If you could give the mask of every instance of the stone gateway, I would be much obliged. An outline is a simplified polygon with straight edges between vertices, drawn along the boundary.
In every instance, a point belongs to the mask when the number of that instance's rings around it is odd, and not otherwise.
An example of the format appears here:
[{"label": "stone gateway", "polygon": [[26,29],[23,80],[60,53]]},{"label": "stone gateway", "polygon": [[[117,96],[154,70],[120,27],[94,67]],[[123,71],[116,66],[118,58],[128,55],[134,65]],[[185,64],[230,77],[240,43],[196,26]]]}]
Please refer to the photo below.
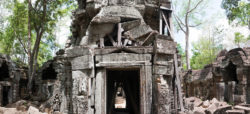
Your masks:
[{"label": "stone gateway", "polygon": [[171,3],[168,1],[146,0],[132,0],[128,1],[120,0],[78,0],[78,9],[73,12],[71,31],[73,36],[68,39],[65,49],[57,52],[57,56],[52,60],[45,63],[38,76],[39,80],[34,83],[40,87],[38,93],[46,102],[43,106],[53,106],[53,110],[65,113],[82,114],[168,114],[176,112],[178,109],[183,108],[182,101],[182,97],[177,98],[173,96],[178,96],[180,90],[180,85],[176,84],[178,77],[179,68],[181,65],[179,57],[176,50],[176,44],[173,40],[172,32]]}]

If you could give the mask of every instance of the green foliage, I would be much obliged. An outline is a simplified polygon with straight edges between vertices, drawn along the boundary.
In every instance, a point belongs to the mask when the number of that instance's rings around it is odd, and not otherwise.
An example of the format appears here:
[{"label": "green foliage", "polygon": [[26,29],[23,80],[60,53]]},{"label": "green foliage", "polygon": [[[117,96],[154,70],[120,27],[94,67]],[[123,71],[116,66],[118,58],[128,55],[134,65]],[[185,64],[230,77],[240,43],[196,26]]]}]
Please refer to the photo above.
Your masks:
[{"label": "green foliage", "polygon": [[205,32],[209,32],[207,33],[203,33],[204,36],[199,38],[197,41],[192,43],[193,47],[192,51],[193,55],[190,62],[191,64],[192,69],[202,69],[205,65],[210,64],[213,62],[220,50],[221,51],[223,48],[222,43],[222,39],[220,39],[221,34],[223,30],[219,28],[211,28],[213,29],[209,29]]},{"label": "green foliage", "polygon": [[233,35],[235,35],[234,39],[234,43],[239,47],[241,47],[241,44],[243,44],[249,40],[250,40],[250,36],[246,37],[242,34],[239,32],[235,32],[235,34]]},{"label": "green foliage", "polygon": [[228,19],[229,19],[230,22],[235,21],[239,24],[244,25],[248,25],[248,24],[250,20],[250,3],[246,1],[240,0],[223,0],[222,3],[222,8],[226,10],[226,14]]},{"label": "green foliage", "polygon": [[191,59],[191,65],[192,69],[202,69],[205,65],[210,64],[213,62],[216,57],[216,56],[218,52],[218,48],[213,46],[213,44],[209,39],[205,37],[201,37],[196,43],[193,43],[193,47],[194,47],[192,50],[193,55]]},{"label": "green foliage", "polygon": [[25,4],[15,1],[15,2],[12,7],[12,15],[10,15],[7,19],[9,23],[7,27],[5,29],[0,37],[0,42],[1,46],[0,51],[2,53],[8,54],[15,58],[16,59],[18,58],[22,60],[26,57],[25,53],[21,45],[18,40],[19,39],[25,39],[25,38],[27,35],[27,14],[27,9],[25,5]]},{"label": "green foliage", "polygon": [[178,53],[182,55],[184,54],[184,50],[178,42],[177,47]]},{"label": "green foliage", "polygon": [[[46,15],[42,15],[44,10],[43,7],[45,5],[44,0],[37,0],[34,2],[32,2],[33,7],[31,11],[31,32],[32,46],[34,46],[35,41],[37,37],[37,33],[39,32],[38,28],[42,26],[44,30],[39,48],[38,58],[37,56],[38,64],[40,65],[47,60],[52,58],[53,53],[61,46],[55,43],[55,30],[56,24],[60,18],[64,16],[69,15],[71,10],[75,7],[74,0],[51,0],[47,1],[46,5]],[[28,5],[27,1],[21,2],[18,0],[12,0],[14,1],[9,1],[9,3],[5,5],[5,9],[6,8],[11,11],[11,15],[7,17],[7,27],[0,31],[0,53],[3,53],[11,55],[12,59],[18,62],[23,63],[28,63],[28,57],[27,53],[28,49]]]}]

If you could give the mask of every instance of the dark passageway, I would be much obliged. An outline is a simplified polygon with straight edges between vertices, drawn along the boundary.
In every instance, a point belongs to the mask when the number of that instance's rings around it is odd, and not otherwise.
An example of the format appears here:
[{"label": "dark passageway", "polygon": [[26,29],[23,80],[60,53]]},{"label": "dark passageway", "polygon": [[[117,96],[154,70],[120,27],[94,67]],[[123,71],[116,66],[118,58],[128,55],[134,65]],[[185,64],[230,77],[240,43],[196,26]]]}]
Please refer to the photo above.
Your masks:
[{"label": "dark passageway", "polygon": [[54,68],[53,69],[53,64],[49,64],[51,65],[46,69],[42,71],[42,80],[56,80],[57,78],[57,74]]},{"label": "dark passageway", "polygon": [[9,102],[8,96],[9,98],[9,93],[10,87],[8,86],[3,86],[2,95],[2,106],[6,106]]},{"label": "dark passageway", "polygon": [[0,81],[6,81],[10,78],[9,74],[9,70],[8,66],[6,62],[4,62],[0,67]]},{"label": "dark passageway", "polygon": [[[140,77],[139,70],[109,70],[107,73],[107,114],[139,114],[140,112]],[[125,107],[115,107],[117,99],[116,101],[117,96],[123,98],[124,98],[126,104]]]},{"label": "dark passageway", "polygon": [[235,65],[230,61],[229,65],[225,68],[227,75],[227,77],[225,77],[227,81],[235,81],[237,84],[238,82],[236,69],[236,65]]}]

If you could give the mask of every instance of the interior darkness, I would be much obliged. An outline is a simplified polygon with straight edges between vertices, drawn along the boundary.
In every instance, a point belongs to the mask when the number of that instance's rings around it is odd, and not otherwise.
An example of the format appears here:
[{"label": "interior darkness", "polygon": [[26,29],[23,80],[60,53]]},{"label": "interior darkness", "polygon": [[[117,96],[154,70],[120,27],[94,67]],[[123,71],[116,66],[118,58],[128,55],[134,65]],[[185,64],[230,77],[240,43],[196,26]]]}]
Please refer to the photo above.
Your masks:
[{"label": "interior darkness", "polygon": [[39,85],[35,84],[34,80],[32,83],[32,94],[36,96],[38,95]]},{"label": "interior darkness", "polygon": [[235,81],[237,84],[238,82],[236,70],[236,65],[235,65],[230,61],[229,65],[226,67],[227,77],[226,77],[228,81]]},{"label": "interior darkness", "polygon": [[21,96],[25,96],[26,92],[27,94],[27,90],[26,86],[28,82],[28,80],[27,79],[23,79],[21,78],[19,82],[19,95]]},{"label": "interior darkness", "polygon": [[[108,70],[107,73],[107,114],[140,114],[140,77],[139,70]],[[117,92],[118,85],[122,85],[126,96],[126,108],[120,108],[122,109],[116,108],[114,107],[115,99]]]},{"label": "interior darkness", "polygon": [[9,75],[9,71],[8,66],[5,61],[0,68],[0,81],[6,81],[9,77],[10,79]]},{"label": "interior darkness", "polygon": [[122,17],[121,18],[121,23],[131,21],[139,20],[140,19],[134,18]]},{"label": "interior darkness", "polygon": [[2,95],[2,106],[6,106],[9,102],[8,99],[8,95],[10,88],[9,86],[3,86]]},{"label": "interior darkness", "polygon": [[54,69],[52,64],[50,64],[50,66],[46,69],[42,71],[42,80],[55,80],[57,77],[57,73],[55,71],[55,69]]},{"label": "interior darkness", "polygon": [[[113,46],[113,45],[109,38],[107,37],[109,36],[105,36],[104,39],[105,40],[104,43],[105,46]],[[116,41],[115,37],[112,36],[115,41]]]}]

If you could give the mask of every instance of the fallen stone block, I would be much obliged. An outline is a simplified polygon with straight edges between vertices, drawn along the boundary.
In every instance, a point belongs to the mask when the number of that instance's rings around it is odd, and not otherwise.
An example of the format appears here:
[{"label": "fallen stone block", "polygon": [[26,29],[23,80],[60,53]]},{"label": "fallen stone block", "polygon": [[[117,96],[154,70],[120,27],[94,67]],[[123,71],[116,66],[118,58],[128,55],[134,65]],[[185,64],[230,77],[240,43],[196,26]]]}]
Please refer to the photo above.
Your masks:
[{"label": "fallen stone block", "polygon": [[214,113],[215,114],[226,114],[227,109],[228,110],[231,110],[232,108],[233,107],[229,105],[227,106],[223,106],[218,108]]},{"label": "fallen stone block", "polygon": [[219,107],[227,106],[229,105],[225,102],[219,102]]},{"label": "fallen stone block", "polygon": [[115,23],[113,24],[118,23],[121,21],[121,18],[116,16],[112,17],[100,16],[96,16],[96,18],[95,16],[91,22],[91,24],[95,24],[108,23]]},{"label": "fallen stone block", "polygon": [[215,98],[213,98],[210,102],[210,104],[213,104],[217,107],[219,107],[219,101]]},{"label": "fallen stone block", "polygon": [[245,114],[244,110],[228,110],[227,109],[226,114]]},{"label": "fallen stone block", "polygon": [[195,107],[193,113],[194,114],[205,114],[205,109],[201,107]]},{"label": "fallen stone block", "polygon": [[136,39],[148,34],[151,32],[152,32],[152,30],[149,25],[143,24],[141,24],[141,25],[134,28],[124,33],[125,35],[129,36],[133,39]]},{"label": "fallen stone block", "polygon": [[206,114],[213,114],[216,110],[218,107],[214,104],[212,104],[205,110]]},{"label": "fallen stone block", "polygon": [[29,113],[27,114],[45,114],[40,112],[38,112],[40,111],[36,108],[32,106],[30,106],[27,112]]},{"label": "fallen stone block", "polygon": [[238,105],[233,108],[243,110],[250,112],[250,108],[248,107]]},{"label": "fallen stone block", "polygon": [[210,106],[210,102],[207,100],[203,102],[202,107],[204,108],[208,108]]},{"label": "fallen stone block", "polygon": [[125,30],[123,31],[127,31],[134,28],[135,27],[140,25],[141,21],[138,19],[136,20],[124,22],[121,24],[121,27]]}]

